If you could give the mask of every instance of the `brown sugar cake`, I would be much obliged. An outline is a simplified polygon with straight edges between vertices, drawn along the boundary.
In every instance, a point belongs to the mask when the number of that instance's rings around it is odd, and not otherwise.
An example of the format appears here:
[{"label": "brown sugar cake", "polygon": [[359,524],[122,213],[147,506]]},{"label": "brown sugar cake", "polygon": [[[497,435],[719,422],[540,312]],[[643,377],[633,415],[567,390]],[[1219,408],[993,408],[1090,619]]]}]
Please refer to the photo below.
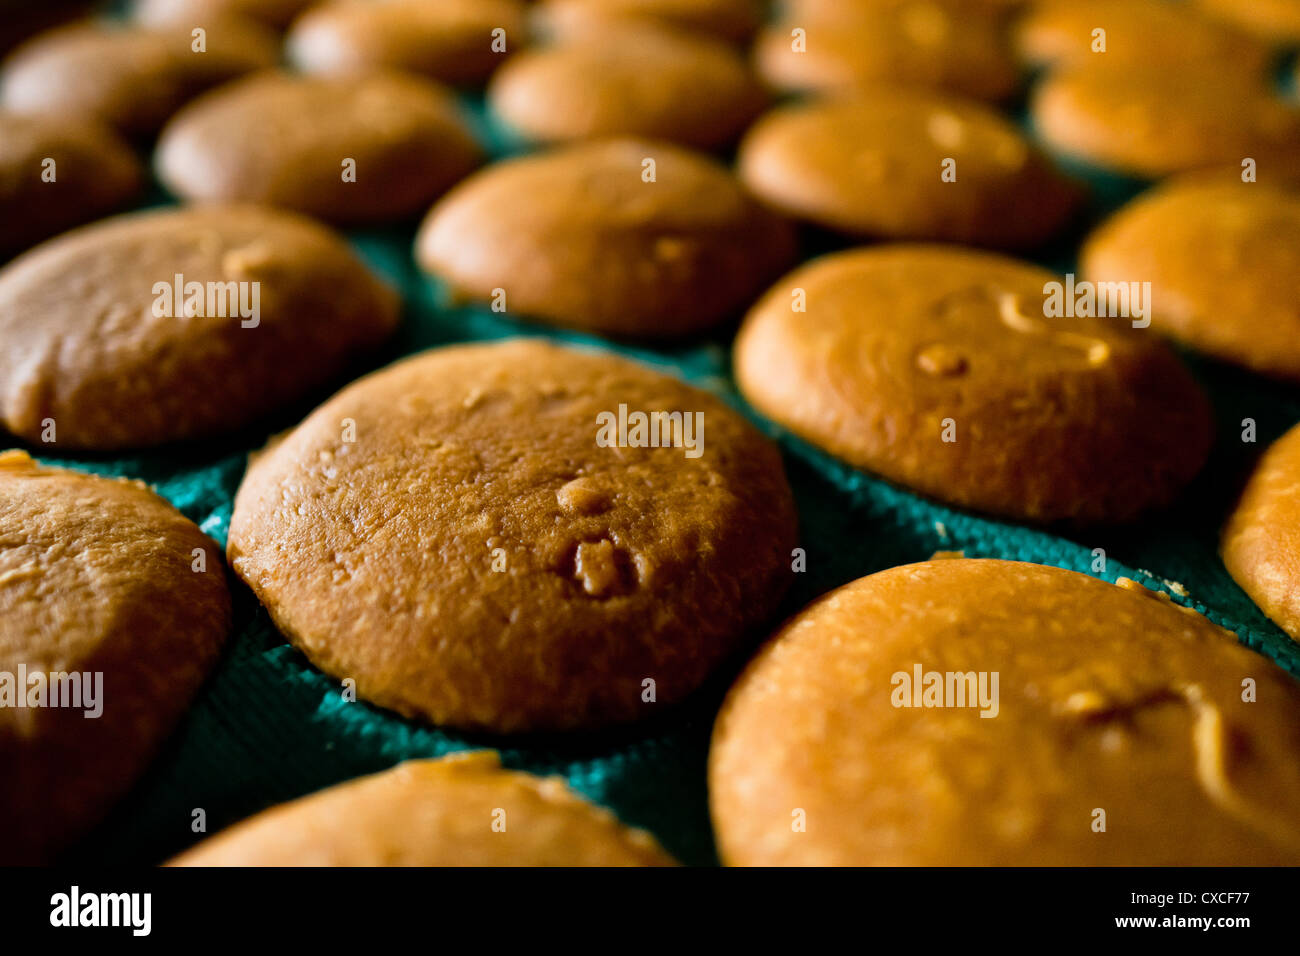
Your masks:
[{"label": "brown sugar cake", "polygon": [[734,345],[735,374],[742,393],[760,412],[831,454],[914,491],[960,507],[1032,521],[1117,522],[1167,502],[1197,473],[1206,458],[1213,433],[1208,401],[1183,365],[1150,329],[1128,327],[1137,319],[1048,313],[1054,299],[1063,298],[1063,281],[1048,271],[998,255],[940,246],[892,244],[840,252],[814,260],[779,281],[749,312]]},{"label": "brown sugar cake", "polygon": [[754,59],[760,77],[779,90],[804,92],[835,92],[883,84],[937,90],[989,101],[1003,101],[1015,93],[1020,84],[1020,73],[1001,22],[994,16],[974,10],[920,0],[894,3],[858,4],[833,13],[810,7],[804,15],[794,11],[762,29],[755,42]]},{"label": "brown sugar cake", "polygon": [[144,171],[129,147],[107,128],[83,119],[72,121],[0,110],[0,260],[63,230],[116,210],[139,192],[144,184]]},{"label": "brown sugar cake", "polygon": [[466,729],[512,732],[587,728],[642,718],[687,695],[774,610],[788,581],[796,528],[793,502],[776,448],[734,412],[707,394],[628,360],[522,340],[439,348],[372,374],[339,393],[252,463],[235,500],[227,551],[232,566],[257,594],[280,629],[321,671],[354,682],[358,697],[409,716]]},{"label": "brown sugar cake", "polygon": [[333,75],[356,74],[383,68],[406,70],[449,84],[464,85],[481,83],[511,54],[527,45],[526,5],[515,0],[332,0],[314,7],[295,22],[285,41],[288,59],[302,72]]},{"label": "brown sugar cake", "polygon": [[16,437],[60,451],[143,447],[235,429],[338,375],[358,351],[378,345],[397,326],[398,304],[394,293],[373,276],[341,237],[321,225],[290,213],[250,206],[207,206],[126,214],[80,228],[34,248],[0,271],[0,424]]},{"label": "brown sugar cake", "polygon": [[1279,438],[1265,453],[1258,464],[1223,532],[1222,554],[1226,567],[1236,581],[1266,614],[1294,639],[1300,641],[1300,471],[1300,425]]},{"label": "brown sugar cake", "polygon": [[649,833],[622,825],[613,815],[578,796],[559,777],[543,778],[503,769],[495,752],[478,751],[436,759],[407,761],[387,771],[353,780],[271,809],[218,834],[170,862],[176,866],[667,866],[674,863]]},{"label": "brown sugar cake", "polygon": [[1116,585],[1061,569],[1010,561],[947,559],[894,568],[862,578],[816,601],[783,627],[733,686],[715,724],[709,763],[710,805],[721,858],[730,865],[1066,866],[1191,865],[1296,865],[1300,857],[1300,689],[1288,675],[1200,616],[1128,580]]},{"label": "brown sugar cake", "polygon": [[41,863],[85,833],[138,778],[182,714],[216,660],[230,625],[230,601],[218,547],[187,519],[142,484],[40,466],[22,451],[0,452],[0,767],[0,818],[6,822],[0,861],[11,865]]},{"label": "brown sugar cake", "polygon": [[1196,69],[1157,63],[1104,62],[1051,73],[1033,92],[1030,104],[1031,118],[1044,144],[1056,152],[1113,172],[1140,178],[1157,178],[1188,170],[1239,163],[1250,157],[1262,165],[1291,162],[1300,152],[1300,107],[1275,95],[1269,78],[1238,69]]},{"label": "brown sugar cake", "polygon": [[487,91],[490,109],[517,136],[534,143],[555,143],[617,135],[653,137],[711,150],[730,144],[769,101],[741,54],[724,42],[704,36],[632,21],[618,21],[595,33],[579,32],[553,45],[532,49],[510,59],[492,78]]},{"label": "brown sugar cake", "polygon": [[1153,329],[1205,353],[1267,375],[1300,382],[1300,302],[1295,293],[1296,276],[1300,274],[1300,191],[1297,181],[1272,175],[1273,169],[1261,170],[1261,181],[1242,182],[1240,168],[1194,174],[1168,181],[1123,207],[1089,237],[1080,254],[1080,275],[1092,282],[1142,280],[1153,283]]},{"label": "brown sugar cake", "polygon": [[1010,248],[1033,246],[1051,238],[1078,207],[1081,194],[1012,123],[984,105],[943,94],[882,87],[841,98],[782,107],[763,116],[743,138],[737,160],[740,177],[755,194],[780,211],[853,236],[942,240]]},{"label": "brown sugar cake", "polygon": [[87,116],[132,137],[146,137],[156,133],[173,113],[196,94],[245,73],[273,65],[279,55],[273,35],[254,23],[232,19],[205,22],[201,51],[190,26],[150,27],[99,22],[78,23],[39,34],[11,53],[0,68],[0,107],[19,112],[36,113],[64,121]]},{"label": "brown sugar cake", "polygon": [[187,200],[255,202],[288,208],[343,225],[378,223],[414,216],[480,163],[482,155],[450,92],[430,81],[401,73],[369,73],[359,77],[302,77],[268,71],[228,85],[195,101],[175,117],[161,135],[155,162],[160,179],[173,192]]},{"label": "brown sugar cake", "polygon": [[698,334],[734,316],[777,274],[795,260],[793,229],[750,197],[726,168],[707,157],[660,141],[617,139],[577,145],[494,164],[457,186],[432,209],[417,235],[415,256],[422,269],[443,279],[457,293],[476,300],[502,302],[508,312],[564,326],[629,337],[662,338]]},{"label": "brown sugar cake", "polygon": [[1117,62],[1156,63],[1172,70],[1195,68],[1222,70],[1234,69],[1263,74],[1274,56],[1269,44],[1211,18],[1200,16],[1185,4],[1172,3],[1167,0],[1090,0],[1086,4],[1065,0],[1039,0],[1027,8],[1024,16],[1017,22],[1014,35],[1018,53],[1032,65],[1076,66],[1103,59],[1109,66]]}]

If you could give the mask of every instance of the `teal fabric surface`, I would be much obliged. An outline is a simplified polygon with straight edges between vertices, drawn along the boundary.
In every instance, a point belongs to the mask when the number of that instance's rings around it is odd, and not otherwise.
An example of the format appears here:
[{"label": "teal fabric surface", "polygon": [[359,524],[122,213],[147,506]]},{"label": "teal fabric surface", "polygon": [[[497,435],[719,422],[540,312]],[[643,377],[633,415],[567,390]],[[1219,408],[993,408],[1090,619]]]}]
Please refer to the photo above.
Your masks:
[{"label": "teal fabric surface", "polygon": [[[247,454],[352,378],[405,354],[459,341],[534,334],[619,351],[673,372],[737,405],[780,441],[799,508],[808,571],[798,576],[782,612],[788,615],[830,588],[884,568],[928,558],[936,549],[1038,562],[1093,574],[1094,548],[1106,550],[1105,580],[1127,575],[1161,591],[1178,581],[1187,594],[1173,599],[1201,611],[1298,676],[1300,648],[1268,621],[1230,579],[1216,554],[1217,531],[1257,453],[1300,418],[1300,392],[1211,362],[1189,359],[1215,400],[1220,432],[1211,463],[1176,506],[1133,527],[1077,531],[1022,527],[944,508],[851,469],[756,417],[737,395],[730,372],[729,344],[734,327],[709,340],[663,348],[628,347],[532,325],[476,307],[448,307],[439,286],[416,272],[410,253],[416,223],[396,229],[351,234],[361,254],[405,294],[404,325],[389,347],[326,390],[237,436],[117,457],[65,459],[34,448],[41,460],[94,472],[145,479],[222,545]],[[210,834],[263,808],[403,760],[486,746],[498,748],[508,767],[557,775],[631,824],[646,827],[685,864],[716,862],[707,809],[705,770],[712,716],[744,657],[734,660],[689,701],[648,723],[607,733],[497,739],[466,736],[409,721],[370,705],[343,701],[338,682],[321,674],[285,643],[247,588],[231,576],[235,605],[234,632],[222,663],[149,773],[98,830],[66,854],[69,861],[155,864],[196,841],[191,811],[203,808]],[[1069,268],[1083,223],[1072,239],[1035,257],[1060,271]],[[1137,187],[1093,176],[1101,198],[1093,217]],[[483,136],[501,154],[511,148],[485,119],[480,102],[466,101]],[[812,255],[844,244],[810,231],[804,248]],[[1241,420],[1248,417],[1258,422],[1258,443],[1241,442]],[[1097,461],[1092,478],[1105,483],[1107,462]]]}]

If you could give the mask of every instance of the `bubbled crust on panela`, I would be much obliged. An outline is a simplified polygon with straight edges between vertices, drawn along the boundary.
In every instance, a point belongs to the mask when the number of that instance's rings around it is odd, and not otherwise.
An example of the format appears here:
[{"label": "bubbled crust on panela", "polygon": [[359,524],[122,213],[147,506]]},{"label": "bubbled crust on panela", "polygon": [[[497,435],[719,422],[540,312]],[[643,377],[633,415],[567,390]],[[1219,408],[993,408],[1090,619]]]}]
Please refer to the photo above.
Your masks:
[{"label": "bubbled crust on panela", "polygon": [[[710,756],[710,803],[721,856],[732,865],[1296,865],[1300,855],[1300,690],[1286,673],[1201,617],[1130,581],[1121,587],[1057,568],[1008,561],[947,559],[894,568],[858,580],[817,600],[783,627],[735,684],[717,719]],[[946,698],[944,707],[896,706],[917,666],[934,673],[998,677],[997,713]]]},{"label": "bubbled crust on panela", "polygon": [[1171,351],[1148,329],[1132,329],[1128,318],[1045,317],[1046,284],[1058,279],[1048,271],[1006,257],[940,246],[890,244],[832,254],[805,265],[778,282],[748,315],[735,343],[735,371],[741,391],[759,411],[834,455],[921,493],[959,506],[1036,521],[1120,521],[1167,502],[1202,467],[1213,435],[1208,399]]},{"label": "bubbled crust on panela", "polygon": [[[443,348],[400,363],[351,385],[253,462],[236,499],[229,541],[231,565],[255,590],[283,632],[326,673],[355,680],[358,695],[404,714],[444,724],[505,732],[586,727],[636,719],[686,695],[774,609],[788,580],[796,517],[777,450],[739,416],[706,394],[626,360],[525,341]],[[629,410],[704,412],[703,455],[688,459],[681,448],[598,447],[598,414]],[[643,700],[646,679],[655,681],[655,704]]]}]

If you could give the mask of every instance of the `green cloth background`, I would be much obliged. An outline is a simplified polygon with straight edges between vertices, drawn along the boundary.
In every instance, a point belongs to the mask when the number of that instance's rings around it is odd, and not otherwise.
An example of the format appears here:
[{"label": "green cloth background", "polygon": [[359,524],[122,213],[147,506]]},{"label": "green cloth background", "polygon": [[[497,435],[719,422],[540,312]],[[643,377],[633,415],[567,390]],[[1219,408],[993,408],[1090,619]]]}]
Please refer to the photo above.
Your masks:
[{"label": "green cloth background", "polygon": [[[497,748],[508,767],[562,776],[578,791],[652,833],[685,864],[716,863],[707,809],[705,765],[713,715],[743,659],[733,661],[689,701],[649,722],[612,732],[543,737],[476,738],[415,723],[369,705],[342,701],[338,682],[319,673],[283,640],[247,588],[232,577],[235,629],[221,664],[150,771],[98,830],[66,854],[69,862],[152,864],[197,841],[190,827],[193,808],[206,810],[208,834],[272,805],[403,760],[486,746]],[[1236,632],[1242,640],[1300,676],[1300,648],[1269,622],[1228,577],[1216,553],[1217,531],[1256,455],[1300,417],[1300,392],[1223,366],[1188,357],[1214,399],[1220,432],[1210,465],[1175,507],[1131,527],[1080,532],[1021,527],[948,509],[853,470],[760,420],[758,424],[780,441],[798,504],[808,565],[789,595],[782,612],[789,615],[829,588],[891,566],[926,559],[936,550],[962,550],[969,556],[1019,559],[1090,572],[1093,548],[1106,549],[1108,581],[1125,574],[1159,590],[1180,581],[1191,598],[1174,597]],[[114,457],[62,458],[41,447],[32,451],[48,463],[146,480],[222,545],[247,454],[357,375],[406,354],[456,341],[535,335],[602,346],[656,364],[723,397],[754,417],[736,394],[730,372],[729,344],[734,328],[706,340],[671,347],[633,348],[543,328],[474,307],[446,308],[439,287],[416,272],[410,254],[416,222],[389,230],[351,233],[362,256],[405,293],[404,325],[386,351],[315,396],[234,437]],[[1095,188],[1093,218],[1140,186],[1087,171]],[[486,117],[480,99],[466,98],[467,111],[497,155],[513,149]],[[1069,267],[1083,224],[1068,241],[1034,258],[1062,272]],[[809,255],[845,244],[809,230],[805,248]],[[1248,416],[1258,422],[1258,443],[1242,444],[1240,422]],[[1107,482],[1107,461],[1090,464],[1097,482]]]}]

